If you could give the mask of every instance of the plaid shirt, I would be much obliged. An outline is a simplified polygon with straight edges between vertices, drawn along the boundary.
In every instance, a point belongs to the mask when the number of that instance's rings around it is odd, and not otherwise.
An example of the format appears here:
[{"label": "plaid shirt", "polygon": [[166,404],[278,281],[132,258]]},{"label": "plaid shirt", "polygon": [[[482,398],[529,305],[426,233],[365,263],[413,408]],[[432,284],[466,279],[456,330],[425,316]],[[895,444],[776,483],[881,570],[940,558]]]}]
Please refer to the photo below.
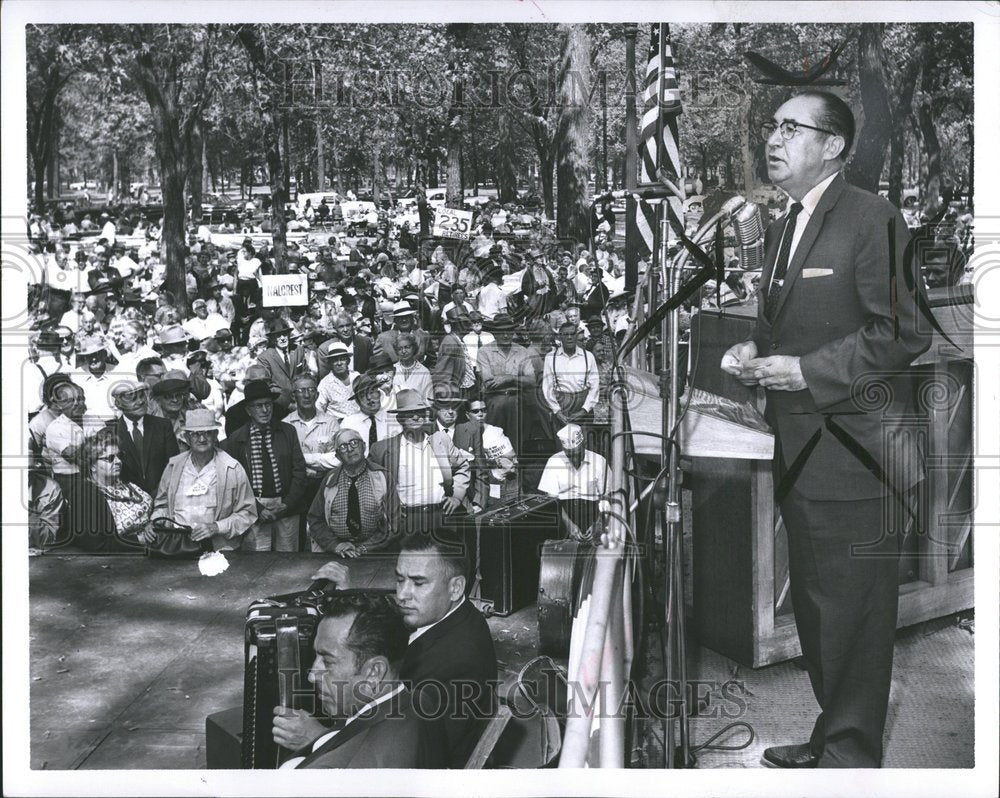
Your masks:
[{"label": "plaid shirt", "polygon": [[252,424],[250,431],[250,448],[251,484],[254,495],[260,498],[264,496],[280,496],[283,491],[273,446],[272,428]]}]

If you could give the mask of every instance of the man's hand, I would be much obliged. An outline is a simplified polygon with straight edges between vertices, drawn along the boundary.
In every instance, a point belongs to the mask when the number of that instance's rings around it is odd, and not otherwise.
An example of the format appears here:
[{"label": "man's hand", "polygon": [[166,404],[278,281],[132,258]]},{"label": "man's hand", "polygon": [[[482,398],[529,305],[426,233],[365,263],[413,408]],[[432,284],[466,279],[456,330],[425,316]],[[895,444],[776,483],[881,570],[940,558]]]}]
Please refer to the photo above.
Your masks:
[{"label": "man's hand", "polygon": [[349,572],[349,568],[345,564],[335,561],[331,561],[323,566],[315,573],[311,577],[312,580],[326,579],[332,582],[336,588],[343,590],[348,589],[350,585]]},{"label": "man's hand", "polygon": [[445,515],[450,515],[461,505],[461,501],[457,498],[453,496],[445,497],[442,507]]},{"label": "man's hand", "polygon": [[360,553],[355,546],[353,542],[348,541],[336,544],[334,551],[339,556],[347,558],[356,558],[360,556]]},{"label": "man's hand", "polygon": [[567,518],[564,518],[564,522],[567,530],[568,537],[574,540],[582,542],[586,541],[588,538],[574,522]]},{"label": "man's hand", "polygon": [[749,366],[760,385],[771,390],[795,391],[807,389],[800,367],[800,358],[795,356],[779,355],[762,358],[756,358],[750,361]]},{"label": "man's hand", "polygon": [[744,385],[751,387],[758,385],[758,380],[749,364],[757,355],[757,348],[754,341],[745,341],[728,348],[721,361],[720,366],[722,370],[734,376]]},{"label": "man's hand", "polygon": [[191,539],[195,541],[200,541],[211,537],[219,533],[219,528],[217,522],[212,522],[207,524],[196,524],[193,528],[190,534]]},{"label": "man's hand", "polygon": [[272,730],[273,738],[275,743],[287,749],[294,751],[312,742],[329,730],[306,711],[277,706],[274,709],[274,718]]}]

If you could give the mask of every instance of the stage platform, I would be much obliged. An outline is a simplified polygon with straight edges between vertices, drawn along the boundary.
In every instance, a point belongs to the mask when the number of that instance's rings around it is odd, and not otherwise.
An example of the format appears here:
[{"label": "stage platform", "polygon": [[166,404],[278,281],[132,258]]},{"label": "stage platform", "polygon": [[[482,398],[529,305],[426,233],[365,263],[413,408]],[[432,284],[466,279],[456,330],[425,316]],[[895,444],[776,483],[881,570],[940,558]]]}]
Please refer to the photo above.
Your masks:
[{"label": "stage platform", "polygon": [[[247,605],[255,598],[307,588],[312,572],[329,559],[325,554],[229,553],[230,569],[213,579],[199,575],[195,562],[171,562],[127,555],[103,557],[51,553],[30,560],[31,767],[38,769],[198,769],[205,768],[205,716],[242,703],[243,623]],[[954,616],[899,631],[885,764],[889,767],[969,767],[973,765],[973,635]],[[720,682],[733,678],[746,684],[746,719],[756,727],[758,739],[742,752],[702,754],[701,767],[757,767],[763,747],[807,735],[816,710],[805,675],[791,661],[756,670],[741,667],[724,656],[691,644],[689,677]],[[490,619],[502,677],[508,679],[536,653],[536,613],[533,605],[507,617]],[[393,587],[394,556],[351,562],[352,587]],[[705,718],[692,721],[692,735],[697,745],[729,721]]]}]

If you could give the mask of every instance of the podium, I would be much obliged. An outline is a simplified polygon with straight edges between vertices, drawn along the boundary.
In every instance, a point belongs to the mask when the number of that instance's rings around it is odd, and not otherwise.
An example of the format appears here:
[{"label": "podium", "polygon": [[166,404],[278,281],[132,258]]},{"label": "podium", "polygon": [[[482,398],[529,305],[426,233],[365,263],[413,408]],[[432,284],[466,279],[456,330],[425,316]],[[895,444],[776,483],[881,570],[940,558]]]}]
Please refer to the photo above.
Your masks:
[{"label": "podium", "polygon": [[[691,463],[686,484],[692,494],[693,632],[701,643],[745,665],[759,667],[798,656],[800,651],[789,594],[787,536],[774,501],[770,451],[747,449],[745,436],[738,445],[744,450],[734,456],[709,453],[712,437],[694,436],[681,450]],[[972,527],[973,483],[971,446],[973,409],[972,324],[971,292],[947,288],[929,293],[934,316],[960,350],[935,333],[931,348],[911,365],[912,382],[918,408],[917,433],[926,432],[930,443],[915,532],[905,538],[899,566],[900,591],[898,627],[906,626],[973,607]],[[699,390],[741,406],[761,402],[757,389],[748,389],[718,367],[723,354],[733,343],[749,339],[757,310],[739,307],[716,311],[702,311],[692,325],[693,385]],[[695,422],[705,423],[700,413]]]}]

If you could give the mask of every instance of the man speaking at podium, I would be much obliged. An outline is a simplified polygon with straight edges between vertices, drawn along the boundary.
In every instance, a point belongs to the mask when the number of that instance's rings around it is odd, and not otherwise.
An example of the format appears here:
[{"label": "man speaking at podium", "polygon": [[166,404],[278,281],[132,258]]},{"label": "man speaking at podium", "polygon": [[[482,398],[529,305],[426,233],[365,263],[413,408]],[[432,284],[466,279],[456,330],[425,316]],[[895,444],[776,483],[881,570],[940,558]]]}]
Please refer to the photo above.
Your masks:
[{"label": "man speaking at podium", "polygon": [[[775,489],[788,534],[790,589],[799,638],[813,690],[821,710],[808,742],[765,749],[764,764],[776,767],[880,767],[891,675],[898,595],[898,546],[909,510],[911,489],[923,477],[919,455],[893,427],[912,408],[899,375],[930,343],[918,330],[915,296],[922,280],[904,278],[907,227],[899,211],[886,200],[848,184],[841,173],[852,144],[856,124],[849,106],[833,94],[809,90],[784,102],[764,128],[769,179],[790,195],[789,211],[768,227],[757,320],[752,339],[729,348],[720,366],[745,384],[766,389],[768,420],[775,433]],[[890,223],[894,219],[895,270],[890,266]]]}]

